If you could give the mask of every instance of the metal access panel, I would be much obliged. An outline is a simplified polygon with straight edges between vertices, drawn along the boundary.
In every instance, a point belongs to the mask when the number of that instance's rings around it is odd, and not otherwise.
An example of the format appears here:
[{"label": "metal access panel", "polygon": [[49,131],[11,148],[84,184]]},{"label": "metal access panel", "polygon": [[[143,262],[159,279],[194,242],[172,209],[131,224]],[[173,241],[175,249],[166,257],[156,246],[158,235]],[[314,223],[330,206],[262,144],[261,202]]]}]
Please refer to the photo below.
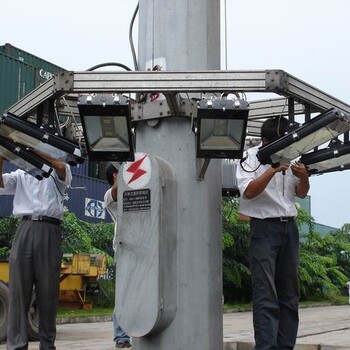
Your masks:
[{"label": "metal access panel", "polygon": [[144,153],[135,153],[135,162],[128,162],[123,165],[119,173],[118,188],[118,208],[116,288],[116,302],[117,318],[122,329],[129,335],[133,337],[140,337],[157,333],[166,328],[174,318],[176,311],[176,260],[177,184],[174,171],[171,165],[161,158],[153,157]]}]

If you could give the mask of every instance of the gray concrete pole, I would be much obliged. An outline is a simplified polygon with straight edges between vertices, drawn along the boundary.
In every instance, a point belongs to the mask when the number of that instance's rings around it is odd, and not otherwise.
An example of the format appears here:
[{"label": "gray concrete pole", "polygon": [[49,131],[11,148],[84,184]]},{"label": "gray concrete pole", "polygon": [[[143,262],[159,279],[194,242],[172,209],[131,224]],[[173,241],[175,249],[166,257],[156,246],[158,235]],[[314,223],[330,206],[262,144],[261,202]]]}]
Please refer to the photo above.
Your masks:
[{"label": "gray concrete pole", "polygon": [[[178,184],[177,203],[177,230],[176,289],[177,301],[176,314],[173,320],[165,330],[149,337],[133,338],[133,350],[154,350],[158,349],[175,350],[222,350],[222,291],[221,206],[221,171],[220,162],[216,160],[211,161],[203,181],[197,181],[196,174],[195,135],[191,132],[191,120],[174,116],[160,121],[155,128],[144,122],[139,122],[136,127],[136,149],[164,159],[172,165],[175,171]],[[203,70],[220,69],[220,0],[139,0],[139,64],[140,70],[152,69],[158,63],[163,70]]]}]

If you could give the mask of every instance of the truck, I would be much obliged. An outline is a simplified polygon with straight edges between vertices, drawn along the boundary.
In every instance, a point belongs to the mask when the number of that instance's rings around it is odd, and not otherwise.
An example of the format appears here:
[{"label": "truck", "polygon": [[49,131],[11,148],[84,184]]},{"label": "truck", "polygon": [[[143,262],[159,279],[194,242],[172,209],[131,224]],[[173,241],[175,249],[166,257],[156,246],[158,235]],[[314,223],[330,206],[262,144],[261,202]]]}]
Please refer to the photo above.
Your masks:
[{"label": "truck", "polygon": [[[107,273],[107,267],[106,256],[102,254],[72,253],[74,254],[64,254],[61,265],[59,300],[59,306],[66,308],[81,308],[86,309],[92,307],[92,302],[87,299],[87,288],[92,285],[96,284],[99,278]],[[5,340],[7,332],[8,312],[9,289],[8,285],[9,281],[9,260],[4,258],[0,260],[0,342]],[[34,288],[28,314],[28,333],[29,339],[34,340],[38,339],[38,330],[39,318],[36,306],[35,288]]]}]

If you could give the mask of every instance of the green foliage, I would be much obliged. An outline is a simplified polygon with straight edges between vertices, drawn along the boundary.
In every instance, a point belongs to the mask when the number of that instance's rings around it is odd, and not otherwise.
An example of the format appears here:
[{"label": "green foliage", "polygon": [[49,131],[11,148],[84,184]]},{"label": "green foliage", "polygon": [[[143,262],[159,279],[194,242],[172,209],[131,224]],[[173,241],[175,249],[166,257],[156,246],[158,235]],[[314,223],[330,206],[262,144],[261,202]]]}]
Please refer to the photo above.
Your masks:
[{"label": "green foliage", "polygon": [[[96,224],[89,223],[78,219],[73,213],[65,212],[62,221],[62,233],[63,237],[62,244],[63,253],[69,253],[80,252],[94,254],[107,254],[107,266],[114,266],[114,253],[112,247],[112,243],[114,235],[114,224],[101,222]],[[13,239],[17,228],[21,219],[14,217],[0,218],[0,256],[8,257]]]},{"label": "green foliage", "polygon": [[106,308],[113,307],[115,303],[115,281],[112,279],[99,279],[98,282],[98,287],[97,292],[93,294],[90,298],[93,303],[94,307]]},{"label": "green foliage", "polygon": [[111,250],[114,233],[114,225],[105,223],[92,224],[78,219],[73,213],[65,212],[64,215],[62,225],[63,238],[62,247],[64,253],[83,252],[93,254],[106,254],[107,258],[107,266],[114,266],[114,253],[112,248]]},{"label": "green foliage", "polygon": [[338,264],[341,268],[343,272],[347,277],[348,281],[350,278],[350,224],[345,224],[341,229],[331,234],[331,236],[333,239],[333,248],[332,253],[336,256]]},{"label": "green foliage", "polygon": [[[310,231],[305,241],[300,243],[300,266],[299,270],[301,297],[304,299],[312,297],[315,298],[326,298],[339,292],[345,284],[347,280],[345,268],[348,268],[349,262],[341,253],[345,248],[349,252],[350,244],[341,240],[342,233],[330,234],[322,236],[318,232]],[[341,264],[345,265],[342,268]]]},{"label": "green foliage", "polygon": [[108,223],[100,222],[102,223],[92,224],[87,225],[86,229],[89,236],[91,240],[91,242],[94,247],[111,255],[114,255],[113,248],[112,244],[114,235],[114,223]]},{"label": "green foliage", "polygon": [[239,219],[238,208],[238,200],[234,198],[232,199],[224,199],[222,208],[223,218],[223,232],[222,236],[223,256],[223,286],[225,301],[230,302],[245,302],[251,300],[251,286],[248,256],[248,248],[249,222]]},{"label": "green foliage", "polygon": [[92,253],[92,243],[91,239],[86,230],[86,226],[79,220],[76,217],[73,213],[65,212],[64,217],[62,224],[63,241],[62,244],[63,251],[66,253],[82,252],[87,253]]},{"label": "green foliage", "polygon": [[[297,225],[304,232],[300,245],[300,257],[299,280],[301,295],[303,300],[311,300],[328,299],[333,301],[339,297],[340,292],[344,286],[350,273],[350,225],[344,225],[342,229],[334,233],[322,236],[314,230],[315,225],[314,220],[304,209],[298,209]],[[223,215],[223,233],[222,237],[223,255],[223,283],[225,299],[228,302],[249,302],[251,298],[251,286],[248,257],[249,251],[249,221],[239,219],[238,208],[238,200],[232,199],[224,199],[222,211]]]},{"label": "green foliage", "polygon": [[9,255],[10,248],[17,228],[19,223],[19,219],[15,217],[6,217],[0,219],[0,256],[7,258]]}]

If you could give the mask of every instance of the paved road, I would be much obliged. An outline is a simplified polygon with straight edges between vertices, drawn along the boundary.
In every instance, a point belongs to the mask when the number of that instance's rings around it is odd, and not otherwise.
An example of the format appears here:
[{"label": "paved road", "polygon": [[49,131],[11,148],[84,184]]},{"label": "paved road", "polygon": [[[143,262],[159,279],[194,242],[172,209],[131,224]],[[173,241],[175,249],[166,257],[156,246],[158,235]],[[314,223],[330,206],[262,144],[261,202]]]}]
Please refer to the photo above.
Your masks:
[{"label": "paved road", "polygon": [[[343,306],[334,306],[307,308],[300,309],[300,324],[296,350],[350,350],[350,306],[347,305]],[[112,340],[112,322],[83,323],[58,325],[58,329],[56,345],[58,350],[115,350]],[[224,313],[223,320],[223,328],[224,350],[249,350],[253,349],[253,339],[252,316],[251,312]],[[38,350],[38,342],[31,342],[28,350]],[[6,349],[5,344],[1,344],[0,349]],[[220,349],[209,349],[212,350],[222,350]]]}]

